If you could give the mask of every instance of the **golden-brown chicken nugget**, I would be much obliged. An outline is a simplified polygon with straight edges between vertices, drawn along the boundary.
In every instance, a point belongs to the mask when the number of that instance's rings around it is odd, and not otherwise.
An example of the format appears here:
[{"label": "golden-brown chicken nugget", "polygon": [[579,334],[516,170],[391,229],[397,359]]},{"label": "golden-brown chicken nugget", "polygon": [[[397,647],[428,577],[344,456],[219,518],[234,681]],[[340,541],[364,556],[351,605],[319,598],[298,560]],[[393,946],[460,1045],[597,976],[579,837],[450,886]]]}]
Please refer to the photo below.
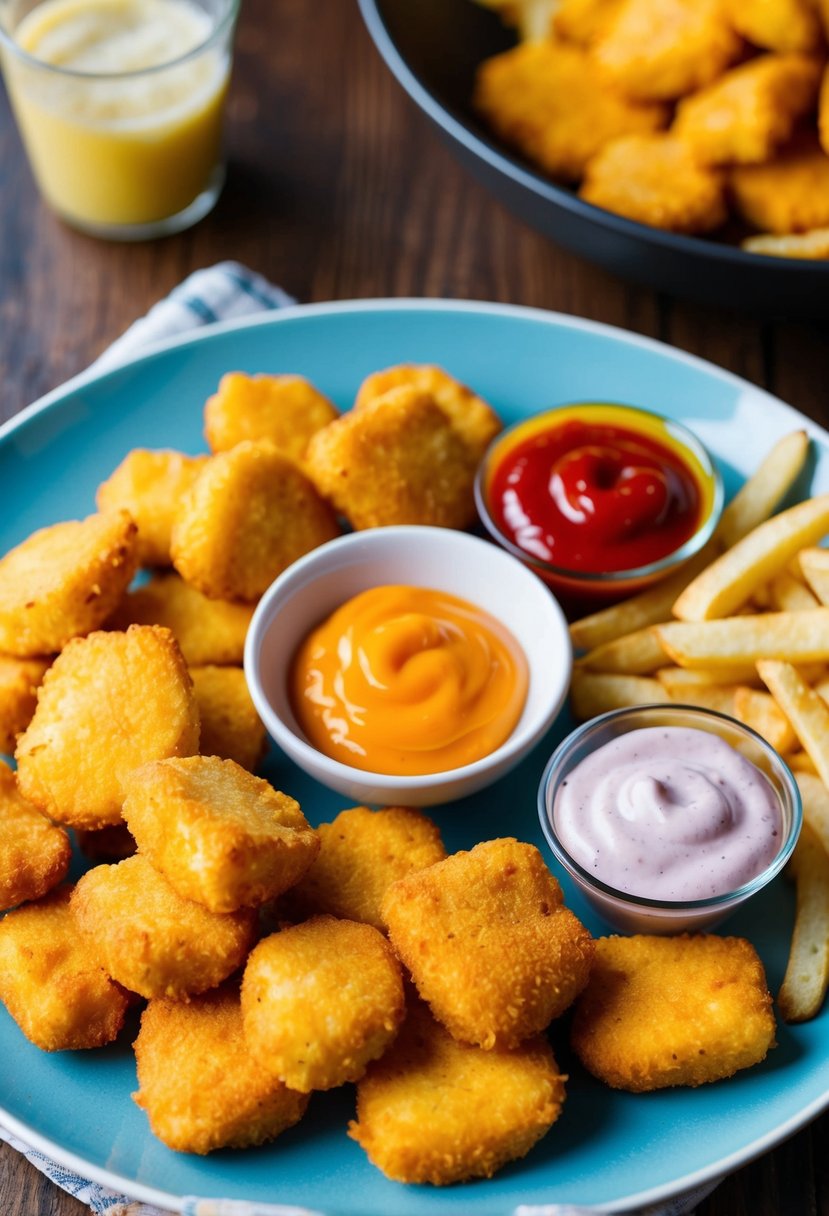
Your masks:
[{"label": "golden-brown chicken nugget", "polygon": [[69,838],[63,829],[52,823],[20,794],[14,772],[0,760],[0,911],[13,907],[25,901],[39,899],[64,879],[70,863],[71,849]]},{"label": "golden-brown chicken nugget", "polygon": [[179,1000],[219,985],[244,961],[255,935],[255,912],[246,909],[232,914],[217,914],[179,895],[141,853],[113,865],[99,865],[82,876],[72,894],[72,909],[80,925],[94,943],[97,957],[107,973],[124,987],[147,998],[160,997]]},{"label": "golden-brown chicken nugget", "polygon": [[0,998],[27,1038],[44,1051],[53,1051],[99,1047],[114,1040],[122,1026],[129,998],[103,970],[88,938],[79,927],[70,908],[70,887],[59,888],[41,900],[9,913],[0,922]]},{"label": "golden-brown chicken nugget", "polygon": [[174,1151],[204,1154],[223,1147],[243,1148],[267,1143],[298,1122],[307,1107],[308,1097],[290,1090],[256,1063],[244,1040],[239,994],[235,986],[226,985],[184,1003],[153,999],[142,1014],[140,1030],[135,1045],[139,1091],[132,1097],[146,1111],[153,1134]]},{"label": "golden-brown chicken nugget", "polygon": [[587,982],[593,951],[593,939],[573,914],[563,906],[562,889],[546,867],[537,847],[509,838],[490,840],[399,880],[389,888],[382,906],[392,943],[433,1012],[456,1038],[487,1048],[512,1047],[540,1032],[569,1006]]},{"label": "golden-brown chicken nugget", "polygon": [[596,64],[632,99],[673,100],[708,84],[740,57],[744,44],[723,14],[719,0],[625,0],[605,32],[595,45]]},{"label": "golden-brown chicken nugget", "polygon": [[820,17],[813,0],[723,0],[723,10],[733,28],[754,46],[777,51],[814,51],[822,48],[823,38]]},{"label": "golden-brown chicken nugget", "polygon": [[244,672],[240,667],[207,666],[190,668],[201,723],[200,754],[233,760],[244,768],[253,771],[263,758],[266,748],[266,733],[251,698]]},{"label": "golden-brown chicken nugget", "polygon": [[37,691],[52,660],[38,659],[22,659],[0,653],[0,753],[13,754],[17,738],[27,727],[34,713],[37,701]]},{"label": "golden-brown chicken nugget", "polygon": [[466,386],[439,367],[428,365],[401,364],[373,373],[362,382],[353,407],[359,409],[394,388],[407,385],[428,394],[443,411],[458,434],[481,458],[490,442],[502,428],[501,421],[491,406]]},{"label": "golden-brown chicken nugget", "polygon": [[402,386],[345,415],[312,437],[306,463],[317,487],[357,529],[398,524],[419,524],[463,528],[475,519],[473,488],[478,459],[430,396],[408,386]]},{"label": "golden-brown chicken nugget", "polygon": [[552,19],[552,29],[555,35],[565,40],[587,48],[606,32],[625,0],[558,0]]},{"label": "golden-brown chicken nugget", "polygon": [[730,172],[730,187],[734,204],[741,217],[761,232],[783,235],[829,227],[829,156],[824,152],[815,136],[802,132],[773,159],[763,164],[736,166]]},{"label": "golden-brown chicken nugget", "polygon": [[126,511],[92,515],[81,521],[66,521],[36,532],[0,560],[0,651],[21,657],[43,656],[61,650],[69,640],[97,629],[116,606],[134,574],[137,566],[137,527]]},{"label": "golden-brown chicken nugget", "polygon": [[106,623],[109,629],[126,630],[130,624],[159,625],[169,628],[175,636],[185,660],[190,666],[242,664],[246,634],[254,611],[254,605],[209,598],[185,581],[175,572],[155,575],[149,582],[125,595],[115,612]]},{"label": "golden-brown chicken nugget", "polygon": [[299,917],[323,913],[369,924],[385,933],[386,925],[381,912],[382,900],[391,882],[445,858],[446,854],[437,825],[419,810],[402,807],[388,807],[374,812],[363,805],[341,811],[332,822],[319,825],[320,853],[302,880],[287,894],[286,911]]},{"label": "golden-brown chicken nugget", "polygon": [[303,815],[298,803],[232,761],[210,755],[150,763],[133,771],[125,781],[124,817],[143,855],[162,873],[181,896],[198,902],[214,912],[231,912],[241,907],[253,907],[272,899],[296,883],[318,854],[320,840]]},{"label": "golden-brown chicken nugget", "polygon": [[245,1037],[261,1065],[298,1092],[329,1089],[362,1076],[369,1061],[380,1057],[394,1037],[406,1011],[400,966],[385,938],[369,925],[321,916],[275,933],[258,944],[249,957],[242,984],[241,997]]},{"label": "golden-brown chicken nugget", "polygon": [[777,147],[790,138],[797,120],[814,108],[821,76],[821,61],[815,57],[793,53],[764,55],[732,69],[712,84],[680,102],[672,132],[689,144],[699,159],[708,164],[758,163],[769,158]]},{"label": "golden-brown chicken nugget", "polygon": [[311,435],[338,417],[337,408],[305,378],[298,375],[250,375],[240,372],[231,372],[222,377],[217,392],[207,400],[204,413],[206,439],[213,452],[227,450],[244,440],[270,440],[284,454],[301,464]]},{"label": "golden-brown chicken nugget", "polygon": [[762,965],[753,947],[744,939],[708,935],[669,937],[641,936],[599,938],[591,978],[576,1007],[572,1025],[572,1047],[588,1071],[614,1088],[640,1092],[678,1085],[695,1086],[729,1076],[764,1059],[775,1038],[775,1019]]},{"label": "golden-brown chicken nugget", "polygon": [[727,218],[723,178],[717,170],[699,163],[691,149],[681,140],[671,135],[626,136],[609,144],[589,163],[579,194],[586,201],[632,220],[671,231],[690,234],[707,232],[721,225]]},{"label": "golden-brown chicken nugget", "polygon": [[657,131],[667,123],[667,112],[663,106],[629,100],[610,84],[587,53],[575,46],[543,41],[525,43],[482,62],[476,77],[474,104],[498,135],[555,178],[566,181],[580,180],[588,162],[606,143],[628,133]]},{"label": "golden-brown chicken nugget", "polygon": [[172,535],[172,560],[180,575],[210,598],[254,602],[288,565],[308,551],[340,534],[333,512],[301,470],[270,442],[243,441],[228,451],[218,453],[207,463],[181,504]]},{"label": "golden-brown chicken nugget", "polygon": [[139,565],[169,566],[171,530],[179,502],[207,460],[205,456],[193,457],[171,450],[135,449],[129,453],[108,479],[99,486],[96,496],[96,503],[100,511],[126,509],[138,526],[137,548]]},{"label": "golden-brown chicken nugget", "polygon": [[476,1177],[490,1177],[507,1162],[524,1157],[559,1117],[564,1099],[564,1083],[549,1045],[542,1036],[536,1036],[514,1050],[485,1050],[455,1041],[420,1002],[414,1002],[396,1040],[381,1059],[370,1066],[357,1088],[357,1120],[349,1125],[349,1135],[363,1147],[372,1163],[391,1179],[401,1182],[445,1185]]},{"label": "golden-brown chicken nugget", "polygon": [[198,752],[199,718],[191,681],[179,648],[169,630],[154,626],[132,626],[125,632],[98,632],[69,643],[46,674],[33,719],[17,744],[18,779],[23,795],[56,821],[85,830],[120,823],[124,778],[133,768],[152,760]]}]

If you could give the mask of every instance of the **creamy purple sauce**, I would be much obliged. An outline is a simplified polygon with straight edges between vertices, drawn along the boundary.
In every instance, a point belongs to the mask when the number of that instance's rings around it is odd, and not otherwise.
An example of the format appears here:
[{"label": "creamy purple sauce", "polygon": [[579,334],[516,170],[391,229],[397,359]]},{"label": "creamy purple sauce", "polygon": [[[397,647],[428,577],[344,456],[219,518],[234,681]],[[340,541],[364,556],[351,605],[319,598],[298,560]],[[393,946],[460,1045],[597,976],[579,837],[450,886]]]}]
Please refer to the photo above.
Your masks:
[{"label": "creamy purple sauce", "polygon": [[668,900],[697,900],[728,893],[762,872],[780,851],[783,827],[780,803],[766,775],[719,736],[698,729],[683,727],[650,727],[622,734],[583,759],[560,784],[552,811],[555,828],[563,846],[585,871],[615,889],[643,897]]}]

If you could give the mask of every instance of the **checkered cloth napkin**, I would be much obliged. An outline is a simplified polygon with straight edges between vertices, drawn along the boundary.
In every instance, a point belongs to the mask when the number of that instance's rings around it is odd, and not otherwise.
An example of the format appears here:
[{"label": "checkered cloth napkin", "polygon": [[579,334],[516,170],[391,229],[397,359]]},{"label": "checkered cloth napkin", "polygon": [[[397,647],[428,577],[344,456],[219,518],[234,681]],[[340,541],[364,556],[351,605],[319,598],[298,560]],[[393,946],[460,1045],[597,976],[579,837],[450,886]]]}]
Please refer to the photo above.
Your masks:
[{"label": "checkered cloth napkin", "polygon": [[[236,262],[223,262],[213,267],[195,272],[133,325],[103,353],[94,366],[106,371],[162,340],[226,320],[293,305],[296,301],[282,290]],[[51,1181],[87,1205],[94,1216],[165,1216],[161,1209],[139,1202],[79,1175],[23,1141],[0,1124],[0,1138],[22,1154]],[[326,1216],[300,1207],[227,1200],[185,1197],[177,1210],[178,1216]],[[637,1216],[686,1216],[717,1184],[711,1183],[668,1202],[644,1209]],[[520,1205],[511,1216],[591,1216],[592,1209],[568,1205]]]}]

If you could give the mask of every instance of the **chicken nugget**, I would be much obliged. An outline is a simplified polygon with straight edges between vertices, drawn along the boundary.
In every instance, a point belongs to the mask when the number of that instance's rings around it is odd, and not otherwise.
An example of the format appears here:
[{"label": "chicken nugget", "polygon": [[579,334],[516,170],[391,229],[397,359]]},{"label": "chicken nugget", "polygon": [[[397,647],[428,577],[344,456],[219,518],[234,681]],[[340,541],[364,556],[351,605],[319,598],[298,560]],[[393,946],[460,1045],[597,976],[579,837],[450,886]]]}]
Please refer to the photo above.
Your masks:
[{"label": "chicken nugget", "polygon": [[205,1154],[220,1148],[243,1148],[267,1143],[298,1122],[307,1108],[309,1098],[291,1090],[257,1064],[245,1043],[238,989],[227,985],[183,1003],[154,998],[143,1012],[135,1049],[139,1091],[132,1095],[137,1105],[146,1111],[153,1134],[174,1151]]},{"label": "chicken nugget", "polygon": [[580,180],[590,159],[608,142],[628,133],[656,131],[667,124],[667,111],[663,106],[629,100],[611,85],[587,53],[575,46],[545,41],[525,43],[481,63],[475,81],[474,104],[500,138],[514,147],[556,179],[571,182]]},{"label": "chicken nugget", "polygon": [[245,1035],[251,1050],[262,1065],[291,1088],[303,1092],[329,1089],[362,1076],[369,1061],[380,1057],[394,1037],[406,1011],[400,966],[384,936],[370,926],[320,915],[263,939],[250,954],[242,982],[241,999]]},{"label": "chicken nugget", "polygon": [[599,938],[590,982],[576,1005],[571,1034],[573,1049],[588,1071],[614,1088],[641,1092],[678,1085],[695,1086],[729,1076],[764,1059],[775,1038],[775,1019],[762,965],[753,947],[744,939],[688,934],[676,937],[639,936]]},{"label": "chicken nugget", "polygon": [[0,912],[24,902],[40,898],[65,878],[71,858],[71,845],[66,832],[46,818],[20,794],[14,772],[0,760]]},{"label": "chicken nugget", "polygon": [[749,42],[758,47],[781,52],[796,51],[808,52],[820,49],[823,42],[823,33],[819,14],[813,0],[723,0],[723,11],[732,27]]},{"label": "chicken nugget", "polygon": [[125,780],[124,816],[142,854],[158,869],[182,897],[196,901],[214,912],[231,912],[243,906],[253,907],[273,898],[294,884],[312,863],[319,849],[318,835],[308,824],[297,802],[231,761],[209,755],[152,762],[133,771]]},{"label": "chicken nugget", "polygon": [[671,135],[626,136],[609,144],[589,163],[579,194],[586,201],[635,221],[671,231],[691,234],[707,232],[721,225],[727,217],[723,178],[716,169],[699,164],[692,150],[681,140]]},{"label": "chicken nugget", "polygon": [[[823,151],[829,154],[829,67],[824,70],[819,95],[819,111],[818,118],[819,140]],[[829,15],[829,0],[826,0],[827,6],[827,12]]]},{"label": "chicken nugget", "polygon": [[773,159],[763,164],[736,166],[730,172],[730,187],[734,206],[743,219],[761,232],[782,235],[829,227],[829,157],[820,146],[816,137],[802,132]]},{"label": "chicken nugget", "polygon": [[180,500],[208,458],[188,456],[176,451],[136,449],[129,453],[108,479],[99,486],[96,496],[96,503],[100,511],[126,509],[138,526],[137,548],[139,565],[170,566],[170,539],[175,514]]},{"label": "chicken nugget", "polygon": [[270,442],[245,441],[211,458],[183,499],[172,533],[172,563],[183,577],[212,599],[255,601],[284,569],[304,553],[340,534],[333,512],[301,470]]},{"label": "chicken nugget", "polygon": [[353,408],[359,409],[394,388],[407,385],[431,396],[436,405],[442,410],[455,430],[468,446],[481,458],[490,442],[502,428],[501,421],[491,406],[466,386],[439,367],[428,365],[401,364],[374,373],[365,379],[358,390]]},{"label": "chicken nugget", "polygon": [[130,998],[102,969],[90,942],[77,923],[70,907],[70,887],[60,887],[43,899],[8,913],[0,922],[0,998],[26,1037],[42,1050],[51,1051],[99,1047],[115,1039],[122,1026]]},{"label": "chicken nugget", "polygon": [[84,874],[72,892],[71,907],[82,930],[94,941],[98,959],[107,973],[124,987],[147,998],[159,997],[180,1000],[219,985],[243,962],[254,939],[256,913],[247,909],[227,914],[213,913],[197,902],[181,897],[141,853],[113,865],[100,865]]},{"label": "chicken nugget", "polygon": [[263,758],[266,748],[266,732],[252,701],[244,672],[240,667],[207,666],[190,668],[201,724],[200,754],[233,760],[246,769],[253,771]]},{"label": "chicken nugget", "polygon": [[97,632],[69,643],[46,674],[32,721],[18,740],[16,755],[21,793],[53,819],[80,829],[95,829],[120,822],[123,799],[123,780],[133,768],[154,759],[193,754],[199,749],[199,716],[191,681],[179,649],[170,630],[155,626],[132,626],[125,632]]},{"label": "chicken nugget", "polygon": [[817,97],[821,73],[821,62],[815,57],[794,53],[764,55],[731,70],[714,83],[680,102],[672,133],[688,143],[700,160],[709,164],[756,163],[766,160],[776,148],[791,136],[796,121],[812,109]]},{"label": "chicken nugget", "polygon": [[126,630],[130,624],[161,625],[170,629],[175,636],[187,665],[193,666],[242,664],[246,634],[254,611],[254,605],[209,598],[185,581],[176,572],[154,575],[149,582],[127,594],[107,622],[109,629]]},{"label": "chicken nugget", "polygon": [[823,259],[829,258],[829,227],[804,233],[785,236],[778,236],[763,234],[744,239],[741,243],[741,248],[747,252],[771,256],[792,258]]},{"label": "chicken nugget", "polygon": [[60,651],[70,639],[96,630],[117,605],[137,567],[137,527],[126,511],[92,515],[81,521],[66,521],[36,532],[0,560],[0,651],[20,657],[42,656]]},{"label": "chicken nugget", "polygon": [[17,736],[25,730],[34,713],[37,701],[37,691],[52,660],[38,659],[23,659],[0,654],[0,752],[13,755]]},{"label": "chicken nugget", "polygon": [[558,37],[586,48],[591,46],[598,38],[604,34],[620,9],[625,0],[559,0],[552,18],[552,30]]},{"label": "chicken nugget", "polygon": [[488,1049],[514,1046],[540,1032],[569,1006],[587,982],[593,951],[592,937],[564,904],[561,889],[534,846],[506,838],[487,841],[401,879],[389,886],[382,908],[393,947],[409,970],[421,996],[454,1037]]},{"label": "chicken nugget", "polygon": [[497,1049],[489,1051],[455,1041],[420,1002],[414,1002],[396,1040],[381,1059],[371,1065],[357,1087],[357,1120],[349,1124],[348,1134],[360,1144],[374,1165],[395,1182],[447,1185],[476,1177],[490,1177],[507,1162],[524,1157],[559,1117],[565,1096],[564,1081],[545,1037],[536,1036],[512,1051]]},{"label": "chicken nugget", "polygon": [[317,829],[321,845],[319,855],[300,882],[289,892],[285,906],[288,912],[303,916],[322,913],[369,924],[385,933],[386,925],[381,913],[382,900],[389,885],[405,875],[444,859],[446,854],[437,825],[419,810],[402,807],[388,807],[374,812],[363,805],[341,811],[331,823],[321,824]]},{"label": "chicken nugget", "polygon": [[240,372],[231,372],[222,377],[217,392],[207,400],[204,411],[205,437],[213,453],[227,450],[244,440],[269,440],[285,455],[301,464],[310,438],[317,431],[339,416],[336,407],[305,378],[298,375],[250,375]]},{"label": "chicken nugget", "polygon": [[720,0],[625,0],[595,47],[595,62],[626,95],[644,100],[673,100],[708,84],[739,58],[743,48],[742,40],[722,14]]},{"label": "chicken nugget", "polygon": [[410,386],[400,386],[327,426],[310,440],[306,464],[316,486],[357,529],[398,524],[418,524],[462,528],[473,522],[476,514],[473,493],[478,458],[455,430],[431,397]]}]

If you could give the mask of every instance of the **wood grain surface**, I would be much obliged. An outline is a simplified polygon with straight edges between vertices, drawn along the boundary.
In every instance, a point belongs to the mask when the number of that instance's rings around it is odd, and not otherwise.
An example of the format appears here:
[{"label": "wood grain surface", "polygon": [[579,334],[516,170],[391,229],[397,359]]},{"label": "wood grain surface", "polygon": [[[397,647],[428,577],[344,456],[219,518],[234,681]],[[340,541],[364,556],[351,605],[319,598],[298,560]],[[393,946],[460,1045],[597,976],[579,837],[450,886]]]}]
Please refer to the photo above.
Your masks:
[{"label": "wood grain surface", "polygon": [[[458,168],[445,147],[387,73],[362,27],[354,0],[243,0],[228,128],[229,184],[214,212],[196,228],[178,237],[137,245],[104,243],[73,232],[54,218],[37,197],[4,93],[0,93],[0,419],[4,419],[84,367],[133,321],[192,270],[228,258],[239,259],[280,284],[302,301],[379,296],[428,296],[488,299],[545,307],[610,323],[656,337],[711,360],[768,389],[824,425],[829,425],[829,344],[826,326],[765,321],[685,304],[619,281],[556,248],[519,223]],[[726,1180],[698,1209],[698,1216],[829,1216],[829,1117],[824,1117]],[[89,1209],[48,1183],[18,1155],[3,1146],[0,1150],[0,1216],[80,1216]],[[0,510],[14,509],[0,493]]]}]

